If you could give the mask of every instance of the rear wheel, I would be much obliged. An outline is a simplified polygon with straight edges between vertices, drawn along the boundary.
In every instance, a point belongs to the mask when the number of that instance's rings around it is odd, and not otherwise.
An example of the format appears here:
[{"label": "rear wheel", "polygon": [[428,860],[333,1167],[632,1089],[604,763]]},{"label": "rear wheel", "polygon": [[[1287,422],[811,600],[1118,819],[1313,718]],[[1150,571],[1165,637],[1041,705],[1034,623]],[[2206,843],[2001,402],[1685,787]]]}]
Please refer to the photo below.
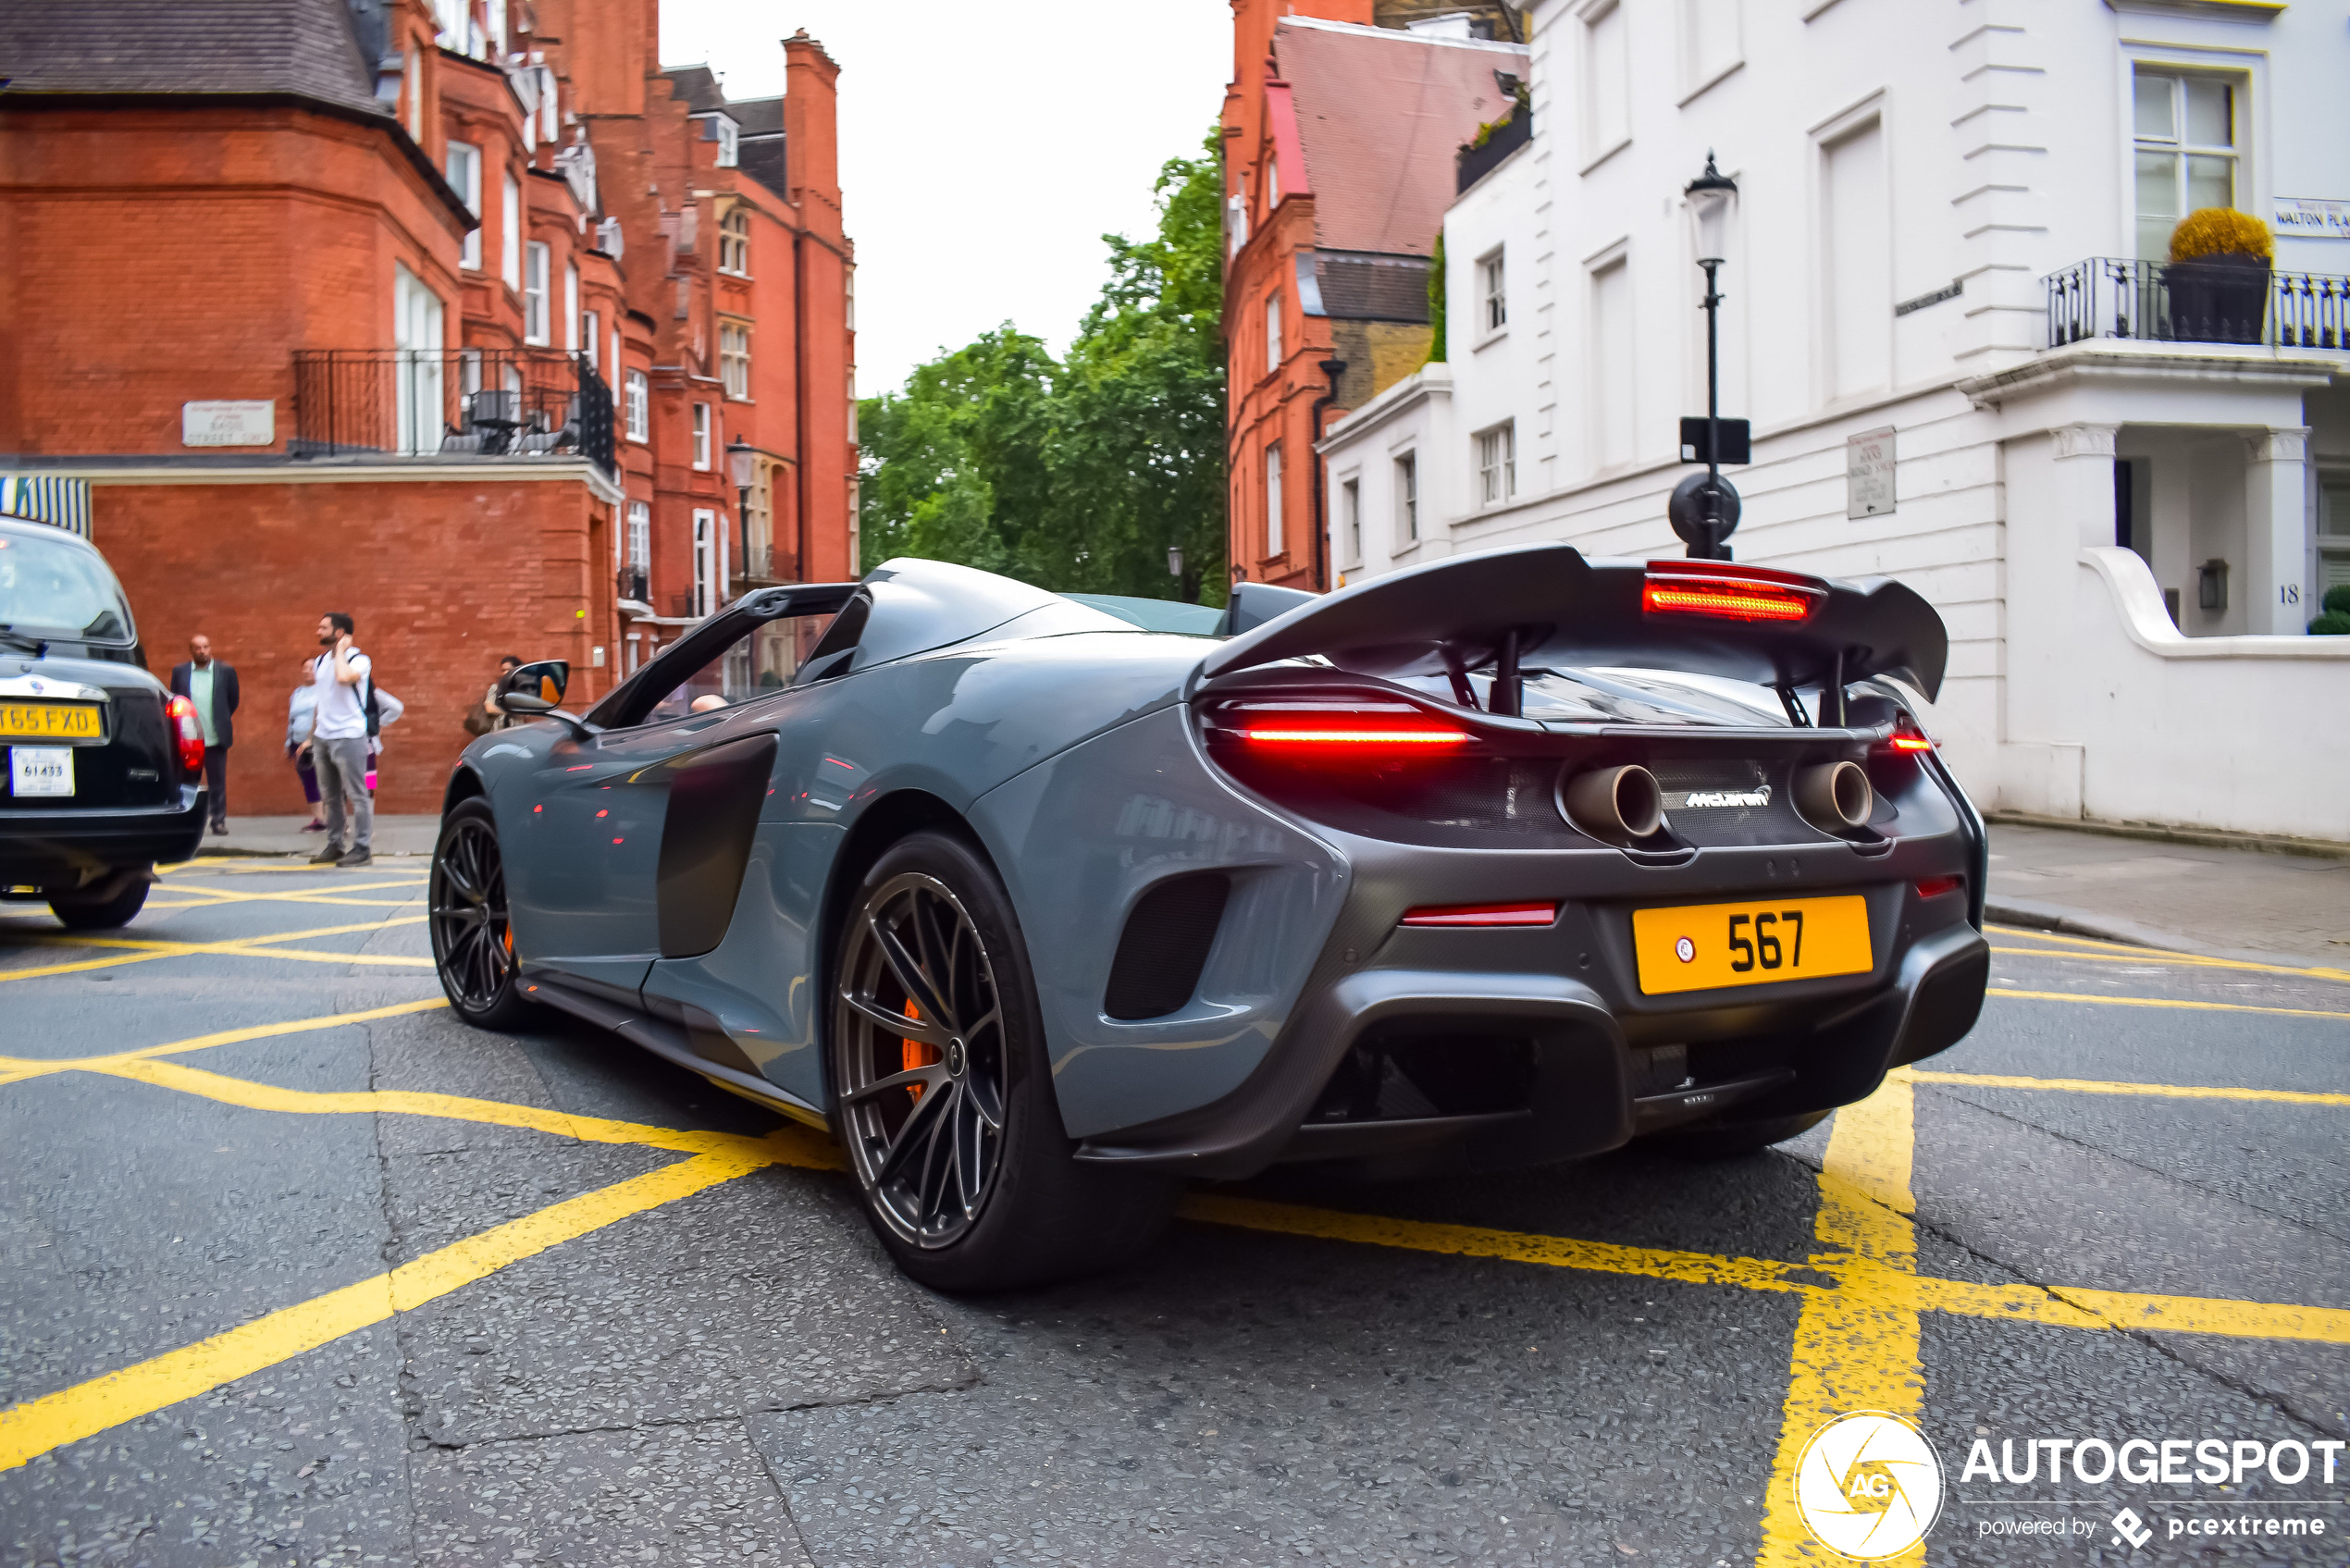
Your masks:
[{"label": "rear wheel", "polygon": [[1718,1160],[1742,1156],[1793,1138],[1821,1123],[1831,1112],[1817,1111],[1776,1118],[1671,1130],[1653,1136],[1652,1144],[1676,1155],[1694,1160]]},{"label": "rear wheel", "polygon": [[468,1023],[486,1029],[510,1029],[522,1023],[531,1005],[519,993],[500,844],[489,802],[477,797],[464,801],[446,816],[432,864],[428,890],[428,925],[436,968],[452,1008]]},{"label": "rear wheel", "polygon": [[142,908],[150,885],[143,876],[132,877],[120,891],[110,897],[87,898],[54,897],[47,901],[55,916],[69,929],[83,930],[117,929],[130,922]]},{"label": "rear wheel", "polygon": [[933,1288],[958,1292],[1006,1289],[1109,1267],[1149,1243],[1171,1208],[1171,1181],[1079,1166],[1054,1104],[1032,972],[1009,902],[993,870],[964,841],[928,831],[905,839],[884,854],[856,892],[835,946],[830,1056],[834,1124],[875,1231],[906,1274]]}]

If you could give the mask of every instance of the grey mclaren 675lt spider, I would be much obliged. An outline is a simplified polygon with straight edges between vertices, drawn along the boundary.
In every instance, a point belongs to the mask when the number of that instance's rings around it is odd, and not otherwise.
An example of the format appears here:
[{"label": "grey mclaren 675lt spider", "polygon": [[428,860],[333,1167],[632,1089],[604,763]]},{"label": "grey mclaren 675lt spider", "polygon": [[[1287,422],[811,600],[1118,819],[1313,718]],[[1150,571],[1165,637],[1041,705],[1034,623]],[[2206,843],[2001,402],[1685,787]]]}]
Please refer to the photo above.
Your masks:
[{"label": "grey mclaren 675lt spider", "polygon": [[950,1291],[1009,1287],[1107,1265],[1148,1242],[1185,1179],[1239,1179],[1284,1161],[1342,1161],[1366,1175],[1503,1168],[1583,1156],[1651,1136],[1702,1155],[1747,1152],[1794,1135],[1971,1029],[1985,991],[1985,829],[1914,716],[1941,683],[1948,644],[1938,615],[1911,589],[1706,561],[1606,561],[1550,544],[1456,557],[1318,597],[1243,583],[1224,609],[1050,592],[968,568],[899,559],[852,583],[760,589],[700,623],[581,716],[562,709],[565,664],[527,664],[501,688],[514,725],[475,741],[452,771],[428,890],[432,947],[451,1004],[474,1025],[504,1029],[551,1005],[835,1137],[880,1239],[911,1277]]}]

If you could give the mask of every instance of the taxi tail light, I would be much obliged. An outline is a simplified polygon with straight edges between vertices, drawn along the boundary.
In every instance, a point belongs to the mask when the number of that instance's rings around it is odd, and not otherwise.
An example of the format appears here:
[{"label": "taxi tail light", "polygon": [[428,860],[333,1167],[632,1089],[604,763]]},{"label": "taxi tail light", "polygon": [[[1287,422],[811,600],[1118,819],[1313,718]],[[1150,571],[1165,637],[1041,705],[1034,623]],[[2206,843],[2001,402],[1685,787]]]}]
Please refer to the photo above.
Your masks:
[{"label": "taxi tail light", "polygon": [[168,699],[166,716],[172,728],[183,777],[193,777],[201,774],[205,752],[205,747],[201,721],[192,699],[188,697],[175,695]]},{"label": "taxi tail light", "polygon": [[1650,564],[1642,580],[1642,611],[1647,615],[1695,616],[1752,623],[1793,623],[1809,620],[1828,599],[1825,583],[1803,574],[1716,562],[1656,562]]}]

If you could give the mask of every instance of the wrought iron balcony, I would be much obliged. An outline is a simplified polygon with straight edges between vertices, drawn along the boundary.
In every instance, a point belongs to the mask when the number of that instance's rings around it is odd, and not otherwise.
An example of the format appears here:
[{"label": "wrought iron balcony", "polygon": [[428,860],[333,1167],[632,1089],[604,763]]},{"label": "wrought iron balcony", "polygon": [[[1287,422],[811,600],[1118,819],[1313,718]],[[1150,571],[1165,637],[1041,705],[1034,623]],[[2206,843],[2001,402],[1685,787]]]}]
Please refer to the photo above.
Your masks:
[{"label": "wrought iron balcony", "polygon": [[2259,268],[2208,261],[2169,263],[2102,257],[2084,260],[2043,278],[2047,302],[2047,346],[2052,348],[2093,339],[2257,344],[2288,348],[2350,349],[2350,278]]},{"label": "wrought iron balcony", "polygon": [[767,544],[753,544],[748,549],[740,575],[745,583],[757,587],[789,583],[798,580],[791,574],[791,559],[788,553]]},{"label": "wrought iron balcony", "polygon": [[616,598],[625,600],[650,606],[648,574],[644,567],[625,566],[617,571]]},{"label": "wrought iron balcony", "polygon": [[299,351],[295,354],[295,432],[288,450],[297,456],[377,455],[450,460],[588,459],[610,476],[616,476],[612,393],[584,354],[541,350],[461,349],[446,351],[377,350]]}]

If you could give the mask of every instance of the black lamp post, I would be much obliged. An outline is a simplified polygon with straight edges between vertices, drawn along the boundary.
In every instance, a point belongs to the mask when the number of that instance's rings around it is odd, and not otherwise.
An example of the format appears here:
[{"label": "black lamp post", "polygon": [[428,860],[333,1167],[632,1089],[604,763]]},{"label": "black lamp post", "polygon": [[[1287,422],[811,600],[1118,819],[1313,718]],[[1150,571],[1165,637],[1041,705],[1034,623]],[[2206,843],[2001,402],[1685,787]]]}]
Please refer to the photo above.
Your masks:
[{"label": "black lamp post", "polygon": [[1721,475],[1722,431],[1719,409],[1718,308],[1723,297],[1716,282],[1727,246],[1730,210],[1738,190],[1734,180],[1720,173],[1710,150],[1704,172],[1685,189],[1685,197],[1696,220],[1698,264],[1705,274],[1706,289],[1701,306],[1707,315],[1707,472],[1701,480],[1693,475],[1676,490],[1673,509],[1676,530],[1688,543],[1688,555],[1695,559],[1730,559],[1725,540],[1737,525],[1740,501],[1734,488]]},{"label": "black lamp post", "polygon": [[748,443],[738,435],[726,448],[731,477],[737,490],[737,513],[740,546],[740,574],[747,578],[751,575],[751,560],[748,544],[748,496],[756,477],[756,452]]}]

